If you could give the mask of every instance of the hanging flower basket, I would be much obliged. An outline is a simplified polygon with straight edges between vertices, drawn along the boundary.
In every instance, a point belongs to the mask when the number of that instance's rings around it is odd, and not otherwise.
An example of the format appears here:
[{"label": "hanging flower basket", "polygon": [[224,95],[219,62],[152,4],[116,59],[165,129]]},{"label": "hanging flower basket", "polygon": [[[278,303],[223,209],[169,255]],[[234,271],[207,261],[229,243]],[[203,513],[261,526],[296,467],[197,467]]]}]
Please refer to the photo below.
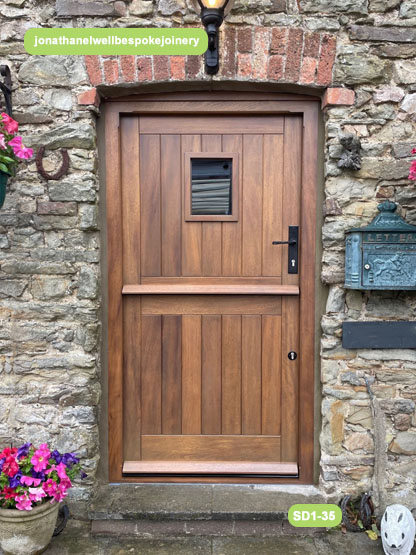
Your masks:
[{"label": "hanging flower basket", "polygon": [[5,201],[7,178],[14,174],[17,164],[22,160],[29,160],[33,155],[33,150],[24,146],[22,142],[22,137],[17,135],[18,127],[18,123],[5,113],[1,113],[0,116],[0,209]]},{"label": "hanging flower basket", "polygon": [[8,174],[0,170],[0,208],[3,206],[5,198],[6,192],[6,187],[9,176]]}]

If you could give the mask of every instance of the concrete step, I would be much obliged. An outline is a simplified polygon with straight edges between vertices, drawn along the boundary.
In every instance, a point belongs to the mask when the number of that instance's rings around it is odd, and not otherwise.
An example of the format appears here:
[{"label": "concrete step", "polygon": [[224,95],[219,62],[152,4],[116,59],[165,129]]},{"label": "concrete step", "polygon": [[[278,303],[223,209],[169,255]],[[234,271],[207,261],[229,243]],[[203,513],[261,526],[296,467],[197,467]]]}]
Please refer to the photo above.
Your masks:
[{"label": "concrete step", "polygon": [[284,519],[291,505],[299,503],[319,503],[338,502],[338,499],[326,499],[315,486],[281,485],[231,485],[209,484],[108,484],[99,488],[91,504],[88,516],[93,521],[123,520],[193,521],[209,520],[236,521],[240,520],[275,521]]}]

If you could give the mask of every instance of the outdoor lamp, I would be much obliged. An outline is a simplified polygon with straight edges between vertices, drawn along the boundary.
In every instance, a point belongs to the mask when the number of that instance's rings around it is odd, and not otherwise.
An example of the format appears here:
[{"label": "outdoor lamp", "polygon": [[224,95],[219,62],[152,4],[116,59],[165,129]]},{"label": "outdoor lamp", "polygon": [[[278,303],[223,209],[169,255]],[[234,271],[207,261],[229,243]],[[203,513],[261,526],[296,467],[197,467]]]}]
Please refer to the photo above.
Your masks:
[{"label": "outdoor lamp", "polygon": [[227,14],[231,10],[234,0],[192,0],[195,10],[200,17],[208,35],[208,48],[205,54],[205,69],[208,74],[217,74],[219,67],[219,54],[218,47],[219,43],[218,34],[218,30]]}]

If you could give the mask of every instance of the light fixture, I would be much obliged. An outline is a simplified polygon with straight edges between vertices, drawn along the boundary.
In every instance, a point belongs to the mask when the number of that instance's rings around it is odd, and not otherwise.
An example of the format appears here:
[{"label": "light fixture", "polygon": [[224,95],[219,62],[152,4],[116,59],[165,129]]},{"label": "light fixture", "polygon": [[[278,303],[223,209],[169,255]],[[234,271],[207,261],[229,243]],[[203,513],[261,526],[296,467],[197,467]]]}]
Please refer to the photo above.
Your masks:
[{"label": "light fixture", "polygon": [[200,17],[208,35],[208,48],[205,54],[205,69],[208,74],[216,74],[219,69],[219,48],[218,29],[222,24],[225,17],[231,10],[234,0],[192,0],[195,10]]}]

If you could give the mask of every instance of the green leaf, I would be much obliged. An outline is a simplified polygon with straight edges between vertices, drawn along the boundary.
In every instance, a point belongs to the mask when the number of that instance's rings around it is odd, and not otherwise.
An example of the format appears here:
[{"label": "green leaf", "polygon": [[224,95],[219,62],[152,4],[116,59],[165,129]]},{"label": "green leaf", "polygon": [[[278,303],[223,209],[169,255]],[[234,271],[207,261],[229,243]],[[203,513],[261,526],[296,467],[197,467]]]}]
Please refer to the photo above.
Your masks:
[{"label": "green leaf", "polygon": [[360,529],[364,529],[364,526],[361,520],[358,520],[357,523]]},{"label": "green leaf", "polygon": [[368,536],[371,540],[376,541],[378,538],[378,534],[372,530],[366,530],[366,532]]},{"label": "green leaf", "polygon": [[4,162],[13,163],[15,164],[16,162],[17,161],[7,156],[1,155],[0,156],[0,160]]},{"label": "green leaf", "polygon": [[6,165],[0,162],[0,170],[4,172],[9,174],[9,170]]}]

